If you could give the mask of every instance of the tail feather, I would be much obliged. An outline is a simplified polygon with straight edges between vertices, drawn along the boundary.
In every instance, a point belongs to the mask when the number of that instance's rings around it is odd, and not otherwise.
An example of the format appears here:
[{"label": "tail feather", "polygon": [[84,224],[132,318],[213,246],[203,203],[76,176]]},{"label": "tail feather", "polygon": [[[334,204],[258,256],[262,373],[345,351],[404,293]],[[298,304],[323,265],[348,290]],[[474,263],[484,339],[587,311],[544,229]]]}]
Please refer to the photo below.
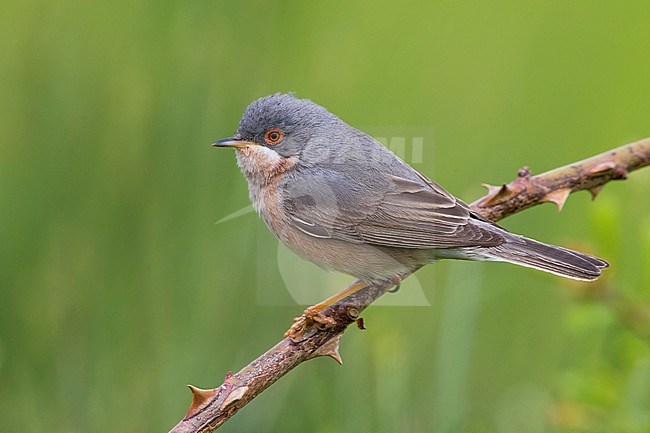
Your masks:
[{"label": "tail feather", "polygon": [[505,261],[548,272],[561,276],[584,281],[592,281],[598,278],[601,274],[602,269],[609,267],[609,262],[590,255],[556,246],[546,244],[516,235],[509,235],[505,243],[494,247],[487,248],[488,255],[495,260]]}]

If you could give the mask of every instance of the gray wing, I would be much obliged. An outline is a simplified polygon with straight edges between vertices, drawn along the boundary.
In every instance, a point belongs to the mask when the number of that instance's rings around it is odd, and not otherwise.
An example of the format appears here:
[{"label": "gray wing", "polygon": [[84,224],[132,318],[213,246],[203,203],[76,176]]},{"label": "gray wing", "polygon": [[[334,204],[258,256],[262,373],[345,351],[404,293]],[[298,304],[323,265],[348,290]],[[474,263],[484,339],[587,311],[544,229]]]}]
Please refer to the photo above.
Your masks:
[{"label": "gray wing", "polygon": [[366,243],[384,246],[419,249],[473,246],[492,246],[502,244],[504,239],[499,232],[503,230],[487,223],[471,211],[468,206],[428,178],[413,169],[413,179],[385,174],[363,175],[358,179],[353,179],[337,171],[315,169],[301,173],[299,181],[293,180],[283,185],[283,205],[289,216],[289,222],[296,228],[314,237],[338,239],[356,243]]}]

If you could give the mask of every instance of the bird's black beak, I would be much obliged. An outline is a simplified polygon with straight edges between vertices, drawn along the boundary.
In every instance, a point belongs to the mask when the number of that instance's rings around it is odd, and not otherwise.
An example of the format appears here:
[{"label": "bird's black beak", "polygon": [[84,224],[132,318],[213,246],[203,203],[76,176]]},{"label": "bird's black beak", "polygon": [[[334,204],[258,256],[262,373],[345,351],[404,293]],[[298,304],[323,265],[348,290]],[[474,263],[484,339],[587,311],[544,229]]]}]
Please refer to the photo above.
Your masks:
[{"label": "bird's black beak", "polygon": [[213,142],[211,146],[218,147],[243,148],[251,146],[255,146],[258,144],[250,141],[243,140],[241,137],[235,136],[232,137],[226,138]]}]

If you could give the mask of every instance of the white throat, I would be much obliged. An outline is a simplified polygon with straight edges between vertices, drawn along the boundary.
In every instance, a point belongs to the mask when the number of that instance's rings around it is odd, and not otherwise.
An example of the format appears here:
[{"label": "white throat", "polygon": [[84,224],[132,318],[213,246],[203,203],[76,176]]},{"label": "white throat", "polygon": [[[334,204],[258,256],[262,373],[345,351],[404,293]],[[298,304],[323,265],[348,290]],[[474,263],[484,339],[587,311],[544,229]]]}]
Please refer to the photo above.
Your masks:
[{"label": "white throat", "polygon": [[279,181],[279,176],[286,172],[295,166],[297,162],[297,157],[292,157],[286,158],[280,155],[276,152],[264,146],[252,146],[244,148],[236,149],[237,163],[248,182],[250,198],[256,210],[263,214],[265,213],[267,196],[277,194],[277,185]]}]

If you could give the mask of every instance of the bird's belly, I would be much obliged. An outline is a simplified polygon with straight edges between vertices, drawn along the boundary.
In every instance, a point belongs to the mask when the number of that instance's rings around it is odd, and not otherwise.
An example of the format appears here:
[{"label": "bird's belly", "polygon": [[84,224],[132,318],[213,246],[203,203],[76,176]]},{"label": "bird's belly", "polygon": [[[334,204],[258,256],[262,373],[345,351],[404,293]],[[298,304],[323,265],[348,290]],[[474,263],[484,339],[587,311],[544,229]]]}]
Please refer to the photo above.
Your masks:
[{"label": "bird's belly", "polygon": [[412,272],[420,266],[432,261],[432,250],[405,249],[376,246],[364,243],[355,243],[329,238],[319,238],[311,236],[297,229],[286,221],[286,213],[282,210],[280,193],[274,185],[268,185],[262,188],[254,184],[249,184],[251,198],[256,208],[271,231],[291,250],[299,256],[325,269],[332,270],[368,280],[385,280]]},{"label": "bird's belly", "polygon": [[370,244],[346,242],[342,240],[315,238],[297,230],[288,230],[281,233],[279,238],[288,248],[301,257],[316,264],[325,269],[332,270],[368,280],[386,280],[412,272],[421,265],[431,261],[431,253],[424,250],[410,250],[375,246]]}]

